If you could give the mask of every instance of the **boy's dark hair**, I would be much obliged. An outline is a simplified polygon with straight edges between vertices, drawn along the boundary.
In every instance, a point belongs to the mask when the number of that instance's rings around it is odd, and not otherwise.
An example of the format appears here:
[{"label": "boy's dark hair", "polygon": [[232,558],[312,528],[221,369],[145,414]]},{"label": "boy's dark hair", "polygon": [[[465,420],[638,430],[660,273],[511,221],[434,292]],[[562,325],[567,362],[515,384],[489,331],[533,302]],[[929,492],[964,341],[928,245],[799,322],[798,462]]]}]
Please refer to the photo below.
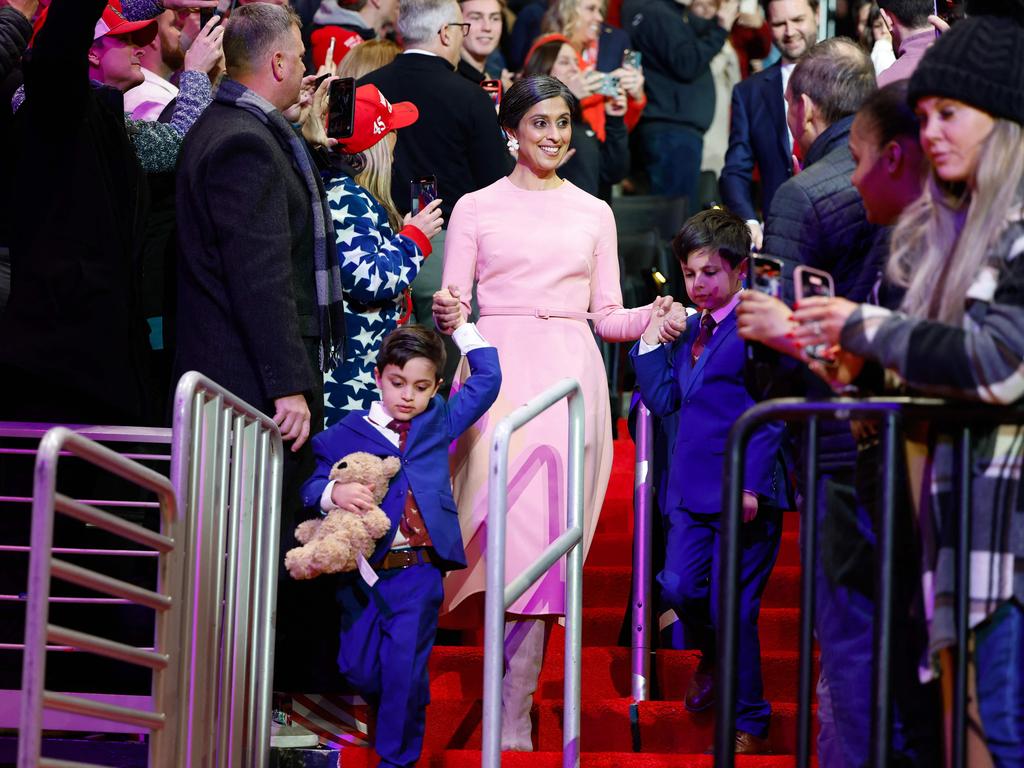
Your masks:
[{"label": "boy's dark hair", "polygon": [[723,208],[714,208],[698,213],[687,220],[672,241],[673,252],[681,264],[685,264],[692,253],[703,248],[711,248],[717,250],[721,257],[734,269],[748,257],[751,247],[751,236],[745,221],[735,214]]},{"label": "boy's dark hair", "polygon": [[382,372],[387,365],[392,364],[402,369],[413,358],[425,358],[434,364],[439,379],[446,360],[446,351],[440,335],[432,329],[417,325],[407,325],[397,329],[385,337],[377,358],[377,371]]},{"label": "boy's dark hair", "polygon": [[[884,10],[910,29],[919,29],[928,27],[928,16],[935,12],[935,5],[932,0],[877,0],[878,7]],[[940,0],[944,4],[946,0]]]}]

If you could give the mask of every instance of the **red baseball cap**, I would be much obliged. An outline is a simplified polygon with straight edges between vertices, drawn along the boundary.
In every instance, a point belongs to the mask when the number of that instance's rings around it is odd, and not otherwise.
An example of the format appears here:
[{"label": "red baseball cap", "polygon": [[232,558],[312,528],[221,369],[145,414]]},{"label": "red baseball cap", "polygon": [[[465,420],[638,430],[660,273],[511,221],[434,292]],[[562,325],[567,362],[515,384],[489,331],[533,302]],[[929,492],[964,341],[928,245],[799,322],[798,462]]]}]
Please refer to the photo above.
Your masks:
[{"label": "red baseball cap", "polygon": [[348,154],[355,154],[374,146],[389,132],[411,125],[417,120],[419,115],[417,107],[412,102],[390,103],[373,84],[366,84],[357,88],[355,93],[354,126],[352,137],[339,140],[338,145]]},{"label": "red baseball cap", "polygon": [[317,29],[311,35],[310,39],[312,46],[312,58],[313,66],[317,69],[323,65],[326,59],[327,53],[331,40],[335,41],[333,58],[336,67],[350,50],[363,42],[363,38],[356,32],[337,26],[326,26]]},{"label": "red baseball cap", "polygon": [[157,18],[134,22],[126,20],[122,10],[121,0],[108,0],[100,18],[94,29],[94,41],[106,36],[125,36],[139,33],[136,41],[141,45],[146,45],[154,39],[158,31]]},{"label": "red baseball cap", "polygon": [[[142,45],[146,45],[156,37],[158,30],[158,26],[156,18],[135,22],[130,22],[124,17],[120,0],[108,0],[100,19],[96,24],[94,30],[94,41],[109,35],[119,36],[130,35],[136,32],[140,33],[135,41]],[[33,46],[35,38],[45,23],[48,14],[49,6],[43,6],[33,26],[33,32],[29,47]]]}]

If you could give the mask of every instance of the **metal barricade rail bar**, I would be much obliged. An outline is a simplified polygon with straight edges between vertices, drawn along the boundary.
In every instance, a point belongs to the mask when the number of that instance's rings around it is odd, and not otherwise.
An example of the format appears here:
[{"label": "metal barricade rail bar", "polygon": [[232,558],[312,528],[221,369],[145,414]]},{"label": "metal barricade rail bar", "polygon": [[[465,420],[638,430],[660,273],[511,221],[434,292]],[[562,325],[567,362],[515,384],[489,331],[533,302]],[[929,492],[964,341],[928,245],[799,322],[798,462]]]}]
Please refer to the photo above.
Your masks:
[{"label": "metal barricade rail bar", "polygon": [[[485,600],[484,680],[482,764],[485,768],[498,768],[500,764],[501,696],[503,669],[503,641],[506,609],[565,554],[566,558],[566,593],[563,734],[563,768],[578,768],[580,761],[580,711],[582,623],[582,603],[583,473],[585,412],[582,391],[576,379],[564,379],[505,417],[495,429],[491,450],[488,494],[486,595]],[[566,529],[527,570],[506,586],[505,559],[508,489],[508,452],[512,433],[564,398],[568,401],[569,432],[568,440],[567,513]]]},{"label": "metal barricade rail bar", "polygon": [[806,486],[801,525],[801,603],[797,767],[810,766],[811,705],[813,682],[813,577],[817,555],[816,502],[818,426],[822,420],[877,419],[883,423],[882,504],[878,539],[878,566],[876,589],[871,766],[882,768],[889,766],[893,715],[891,707],[896,510],[896,466],[903,422],[928,423],[946,433],[957,433],[957,493],[959,530],[956,536],[956,625],[960,646],[954,676],[953,741],[953,767],[964,768],[966,757],[966,712],[968,656],[965,640],[968,636],[972,427],[1024,423],[1024,411],[925,398],[878,398],[811,401],[785,397],[757,404],[738,419],[729,435],[725,459],[720,567],[717,695],[716,702],[715,765],[719,768],[734,768],[734,745],[737,678],[741,515],[746,445],[757,427],[768,421],[806,422]]}]

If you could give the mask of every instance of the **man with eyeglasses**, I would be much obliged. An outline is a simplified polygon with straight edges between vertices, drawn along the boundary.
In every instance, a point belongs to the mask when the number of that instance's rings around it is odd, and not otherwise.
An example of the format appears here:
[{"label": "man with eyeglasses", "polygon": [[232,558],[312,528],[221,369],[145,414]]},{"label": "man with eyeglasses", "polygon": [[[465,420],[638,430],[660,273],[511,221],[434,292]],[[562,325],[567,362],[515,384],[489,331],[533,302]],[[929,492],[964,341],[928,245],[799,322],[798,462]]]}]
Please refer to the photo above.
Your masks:
[{"label": "man with eyeglasses", "polygon": [[[391,103],[410,101],[417,105],[421,119],[398,132],[393,164],[392,197],[402,215],[410,211],[410,181],[424,176],[435,175],[445,223],[450,219],[452,209],[462,195],[489,185],[510,172],[513,163],[497,124],[493,102],[484,90],[455,72],[468,28],[457,0],[400,0],[397,29],[404,46],[403,53],[390,64],[365,76],[358,84],[373,83]],[[432,238],[433,256],[424,263],[412,286],[414,320],[432,327],[431,302],[433,293],[441,288],[445,230]],[[461,355],[453,345],[448,351],[448,363],[442,379],[450,383]]]}]

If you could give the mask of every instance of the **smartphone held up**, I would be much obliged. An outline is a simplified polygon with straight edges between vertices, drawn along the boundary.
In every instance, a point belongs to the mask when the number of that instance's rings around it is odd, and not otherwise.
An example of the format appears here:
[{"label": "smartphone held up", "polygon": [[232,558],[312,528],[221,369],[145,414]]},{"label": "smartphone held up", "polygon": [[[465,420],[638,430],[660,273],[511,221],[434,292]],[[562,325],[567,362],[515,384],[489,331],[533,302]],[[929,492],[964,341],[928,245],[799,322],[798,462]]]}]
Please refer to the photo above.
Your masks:
[{"label": "smartphone held up", "polygon": [[432,175],[427,175],[415,179],[411,181],[411,201],[410,210],[413,216],[417,214],[438,197],[438,189],[436,176]]},{"label": "smartphone held up", "polygon": [[326,133],[329,138],[336,139],[343,139],[351,137],[354,129],[355,109],[355,81],[353,77],[335,79],[329,83],[328,108],[326,116]]}]

